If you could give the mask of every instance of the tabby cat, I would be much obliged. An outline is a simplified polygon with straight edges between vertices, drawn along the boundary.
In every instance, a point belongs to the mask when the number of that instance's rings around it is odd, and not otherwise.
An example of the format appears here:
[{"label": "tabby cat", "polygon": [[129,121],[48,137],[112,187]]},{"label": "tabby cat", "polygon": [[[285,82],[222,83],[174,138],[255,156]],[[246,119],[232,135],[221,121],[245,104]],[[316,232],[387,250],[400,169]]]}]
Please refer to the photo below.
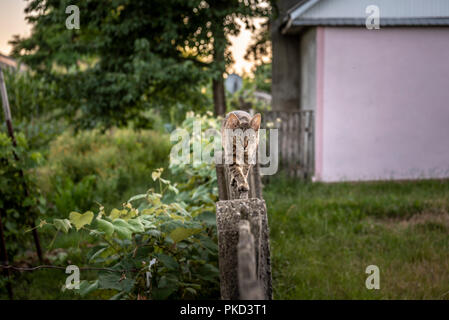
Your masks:
[{"label": "tabby cat", "polygon": [[229,170],[231,175],[231,187],[237,188],[238,192],[245,192],[249,191],[249,187],[247,179],[251,167],[255,162],[257,152],[257,148],[259,140],[259,130],[261,122],[261,115],[257,114],[252,117],[250,114],[244,111],[232,111],[225,116],[222,127],[222,142],[225,152],[225,164],[229,166]]}]

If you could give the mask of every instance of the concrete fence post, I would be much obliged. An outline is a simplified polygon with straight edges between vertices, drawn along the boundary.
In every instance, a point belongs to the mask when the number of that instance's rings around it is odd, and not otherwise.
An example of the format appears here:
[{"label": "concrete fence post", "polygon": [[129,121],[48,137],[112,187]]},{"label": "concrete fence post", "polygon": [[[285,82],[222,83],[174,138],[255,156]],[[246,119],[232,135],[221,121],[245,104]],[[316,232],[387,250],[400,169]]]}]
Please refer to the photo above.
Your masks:
[{"label": "concrete fence post", "polygon": [[220,278],[221,295],[222,299],[272,299],[271,260],[270,262],[269,234],[265,201],[257,198],[250,199],[240,199],[219,201],[216,203]]}]

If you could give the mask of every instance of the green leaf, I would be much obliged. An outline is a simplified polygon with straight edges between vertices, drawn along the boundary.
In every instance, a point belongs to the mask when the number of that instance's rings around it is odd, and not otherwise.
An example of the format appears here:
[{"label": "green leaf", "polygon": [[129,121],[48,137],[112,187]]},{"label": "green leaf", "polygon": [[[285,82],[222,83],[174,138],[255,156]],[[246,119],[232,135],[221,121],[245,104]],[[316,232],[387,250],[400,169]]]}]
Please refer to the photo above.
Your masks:
[{"label": "green leaf", "polygon": [[63,231],[64,233],[68,233],[69,229],[72,227],[70,221],[67,219],[55,219],[54,218],[53,223],[57,230]]},{"label": "green leaf", "polygon": [[180,285],[179,281],[176,276],[170,275],[165,276],[165,275],[160,278],[160,279],[158,283],[158,287],[157,288],[153,288],[152,297],[152,298],[157,300],[166,299],[173,293],[177,291]]},{"label": "green leaf", "polygon": [[196,219],[203,222],[207,225],[211,226],[215,226],[216,224],[216,214],[213,212],[209,211],[205,211],[197,216]]},{"label": "green leaf", "polygon": [[125,292],[120,292],[116,294],[109,299],[112,300],[119,300],[121,298],[123,298],[121,297],[127,293]]},{"label": "green leaf", "polygon": [[127,201],[130,202],[137,200],[142,199],[147,197],[147,194],[138,194],[140,195],[136,195],[132,197]]},{"label": "green leaf", "polygon": [[81,214],[77,212],[71,212],[69,216],[70,222],[75,226],[77,230],[80,230],[83,226],[88,225],[92,222],[94,216],[93,212],[89,211],[88,211],[83,214]]},{"label": "green leaf", "polygon": [[171,288],[154,288],[152,292],[152,299],[157,300],[166,300],[171,294],[177,290],[176,288]]},{"label": "green leaf", "polygon": [[110,222],[103,219],[96,219],[98,225],[98,229],[101,231],[105,232],[106,235],[111,236],[113,236],[112,235],[114,231],[114,225]]},{"label": "green leaf", "polygon": [[122,210],[120,218],[126,221],[133,218],[137,216],[137,212],[136,209],[132,209],[128,211],[128,210],[124,209],[126,210]]},{"label": "green leaf", "polygon": [[214,266],[210,264],[205,264],[198,268],[196,273],[200,279],[213,282],[218,281],[219,277],[219,269]]},{"label": "green leaf", "polygon": [[93,291],[98,289],[98,285],[99,281],[97,280],[91,283],[85,280],[84,280],[80,283],[79,294],[82,296],[84,296],[88,294]]},{"label": "green leaf", "polygon": [[156,210],[156,208],[155,207],[151,207],[151,208],[144,209],[141,214],[144,215],[149,215],[153,214]]},{"label": "green leaf", "polygon": [[178,269],[179,265],[174,258],[168,255],[161,253],[157,253],[159,254],[156,254],[157,259],[160,261],[169,269],[175,270]]},{"label": "green leaf", "polygon": [[98,284],[98,288],[105,289],[114,289],[120,291],[129,292],[133,289],[135,281],[133,279],[127,278],[122,278],[122,276],[120,272],[110,272],[106,273],[103,273],[99,275]]},{"label": "green leaf", "polygon": [[110,214],[109,217],[111,220],[114,220],[120,217],[121,213],[121,211],[115,208],[113,209],[112,210]]},{"label": "green leaf", "polygon": [[174,229],[169,235],[171,239],[175,242],[179,242],[186,239],[192,235],[197,233],[201,231],[203,229],[192,229],[181,227],[177,227],[179,228]]},{"label": "green leaf", "polygon": [[113,222],[114,227],[115,231],[120,239],[126,239],[131,240],[132,238],[132,227],[125,221],[121,219],[115,219]]},{"label": "green leaf", "polygon": [[91,249],[87,256],[89,262],[94,261],[96,257],[97,257],[103,252],[109,248],[111,247],[99,246],[95,246],[95,247]]},{"label": "green leaf", "polygon": [[137,219],[131,219],[127,221],[130,226],[132,227],[132,231],[135,233],[141,233],[145,231],[144,225],[142,223],[139,218],[135,218]]},{"label": "green leaf", "polygon": [[172,202],[172,207],[174,208],[184,215],[189,215],[189,214],[182,206],[175,202],[173,204]]},{"label": "green leaf", "polygon": [[179,192],[179,190],[174,186],[170,185],[169,184],[168,189],[176,194],[180,193]]}]

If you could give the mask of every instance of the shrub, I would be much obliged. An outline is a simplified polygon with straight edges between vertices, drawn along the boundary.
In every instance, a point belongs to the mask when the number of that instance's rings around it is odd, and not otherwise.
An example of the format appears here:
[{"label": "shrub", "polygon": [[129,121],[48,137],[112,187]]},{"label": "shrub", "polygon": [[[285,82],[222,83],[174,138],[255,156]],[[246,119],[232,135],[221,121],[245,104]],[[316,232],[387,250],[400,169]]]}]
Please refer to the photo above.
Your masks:
[{"label": "shrub", "polygon": [[[79,293],[85,295],[96,290],[95,296],[109,297],[113,299],[174,299],[219,298],[217,244],[215,209],[217,198],[216,178],[214,165],[210,163],[188,164],[177,164],[171,163],[170,168],[172,175],[178,179],[175,184],[161,177],[164,168],[159,168],[146,176],[152,178],[153,185],[146,193],[134,196],[120,206],[109,209],[101,204],[94,209],[81,213],[74,211],[63,218],[56,218],[51,221],[41,221],[40,226],[51,226],[59,232],[66,233],[73,231],[86,233],[98,239],[85,260],[85,265],[92,264],[99,267],[113,269],[100,272],[94,280],[84,280],[80,285]],[[55,202],[56,206],[71,205],[77,207],[86,206],[92,189],[98,190],[96,176],[118,169],[118,163],[124,159],[112,157],[117,153],[116,144],[131,154],[136,146],[140,140],[132,141],[133,133],[123,134],[123,140],[116,131],[103,135],[97,132],[84,133],[78,141],[73,141],[68,137],[59,139],[52,147],[53,162],[56,166],[55,170],[63,170],[78,183],[71,186],[70,181],[62,182],[61,188],[56,190],[60,198]],[[204,148],[211,142],[201,136],[192,134],[194,120],[201,120],[203,127],[219,128],[218,121],[210,116],[201,116],[189,113],[181,126],[191,133],[190,145],[192,150],[194,141],[200,142]],[[123,168],[135,176],[147,170],[138,154],[130,157],[143,168],[133,173],[131,165]],[[157,158],[153,153],[153,164]],[[103,167],[104,171],[95,171]],[[97,290],[106,290],[100,294]],[[154,133],[147,133],[152,138]],[[160,146],[152,146],[160,150]],[[110,139],[116,139],[111,144]]]},{"label": "shrub", "polygon": [[65,132],[51,143],[47,164],[38,170],[39,183],[55,207],[55,214],[59,216],[66,216],[71,210],[85,211],[94,208],[96,202],[105,204],[106,207],[119,205],[118,200],[146,190],[153,184],[150,180],[152,171],[156,168],[163,166],[168,156],[170,145],[167,135],[148,130],[136,131],[129,129],[112,129],[104,133],[97,130],[89,131],[82,131],[75,135],[70,131]]},{"label": "shrub", "polygon": [[[87,256],[86,263],[114,270],[100,272],[97,278],[89,281],[85,279],[81,283],[79,293],[85,295],[93,291],[103,290],[113,299],[168,299],[219,298],[217,244],[215,209],[217,198],[216,176],[213,164],[200,163],[198,164],[170,164],[170,170],[179,183],[173,184],[168,180],[161,177],[164,168],[160,168],[150,173],[154,184],[146,193],[133,196],[120,207],[109,210],[100,204],[97,208],[82,214],[74,211],[65,219],[54,219],[50,222],[42,221],[40,226],[51,225],[59,232],[68,233],[71,229],[80,232],[88,232],[90,236],[97,237],[98,241]],[[108,159],[115,151],[103,151],[109,156],[101,156],[103,152],[96,152],[97,157],[84,157],[88,159],[64,155],[64,147],[79,154],[88,154],[95,145],[97,132],[82,135],[83,140],[74,145],[57,143],[60,149],[56,149],[52,152],[59,155],[67,174],[86,186],[79,191],[78,207],[89,194],[81,191],[93,187],[89,182],[94,176],[87,175],[99,167],[99,159]],[[218,128],[218,121],[210,116],[201,116],[189,113],[181,126],[192,133],[194,120],[201,120],[204,126]],[[204,137],[191,134],[190,146],[196,139],[205,147],[209,142]],[[68,188],[75,192],[76,188],[64,186],[57,192],[62,195]],[[122,148],[131,148],[137,144],[128,142]],[[68,194],[67,199],[74,199],[73,195]],[[110,138],[99,136],[101,140]],[[83,165],[75,164],[83,161]]]},{"label": "shrub", "polygon": [[8,242],[8,252],[10,260],[20,248],[20,243],[24,242],[23,231],[24,225],[31,225],[39,210],[43,210],[44,200],[40,197],[39,190],[34,182],[33,177],[30,172],[42,159],[41,153],[35,152],[29,152],[27,142],[23,134],[20,133],[16,135],[17,146],[14,147],[10,138],[4,133],[0,132],[0,212],[5,230],[5,237]]},{"label": "shrub", "polygon": [[195,197],[188,202],[183,201],[185,191],[180,191],[169,181],[160,177],[163,169],[159,169],[152,173],[153,180],[159,184],[159,190],[150,189],[146,194],[141,194],[133,197],[123,204],[122,208],[113,208],[108,215],[102,205],[95,216],[91,210],[84,213],[71,212],[68,219],[54,219],[52,223],[43,222],[39,225],[50,224],[59,231],[66,233],[72,228],[79,232],[88,231],[90,235],[98,237],[99,241],[88,255],[88,261],[102,267],[108,267],[114,271],[102,271],[96,280],[90,281],[84,280],[80,285],[80,294],[85,295],[95,290],[104,289],[111,290],[116,293],[111,299],[168,299],[218,297],[218,283],[217,252],[214,207],[213,202],[215,196],[209,194],[209,201],[204,201],[204,195]]}]

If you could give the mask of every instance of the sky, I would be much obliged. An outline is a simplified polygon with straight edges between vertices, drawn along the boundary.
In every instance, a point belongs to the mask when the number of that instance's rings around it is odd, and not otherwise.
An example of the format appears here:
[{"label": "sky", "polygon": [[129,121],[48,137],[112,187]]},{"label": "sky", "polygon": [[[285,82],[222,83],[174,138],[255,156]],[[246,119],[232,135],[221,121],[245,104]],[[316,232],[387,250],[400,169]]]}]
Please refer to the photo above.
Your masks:
[{"label": "sky", "polygon": [[[13,35],[18,34],[21,36],[29,36],[32,28],[26,23],[24,9],[27,3],[25,0],[0,0],[0,53],[7,55],[10,53],[11,47],[7,42],[11,40]],[[230,37],[232,44],[231,50],[235,61],[234,65],[230,66],[228,71],[236,73],[240,75],[244,72],[249,73],[251,69],[252,64],[244,59],[246,49],[251,39],[251,32],[248,30],[242,30],[238,37]]]}]

